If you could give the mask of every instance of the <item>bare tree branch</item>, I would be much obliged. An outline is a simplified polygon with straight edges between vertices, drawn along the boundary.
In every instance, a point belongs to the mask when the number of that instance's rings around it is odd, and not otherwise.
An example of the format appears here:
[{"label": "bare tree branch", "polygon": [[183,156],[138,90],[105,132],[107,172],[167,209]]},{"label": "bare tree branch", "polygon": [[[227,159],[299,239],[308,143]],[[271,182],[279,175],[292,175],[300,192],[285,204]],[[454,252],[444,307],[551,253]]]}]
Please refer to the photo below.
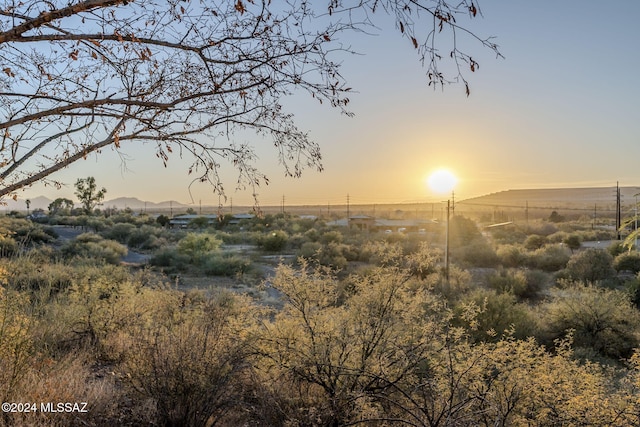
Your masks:
[{"label": "bare tree branch", "polygon": [[[347,114],[350,90],[340,73],[340,53],[351,51],[340,42],[340,36],[351,31],[366,32],[374,27],[373,15],[379,10],[395,17],[399,32],[410,40],[427,69],[429,84],[440,85],[460,79],[468,89],[462,65],[477,69],[477,62],[458,48],[456,31],[498,54],[497,45],[472,33],[455,19],[460,16],[473,19],[479,9],[473,0],[453,4],[443,0],[365,0],[350,6],[339,0],[328,0],[325,9],[315,9],[304,1],[273,2],[268,0],[214,2],[169,0],[126,1],[122,0],[46,1],[28,0],[20,2],[5,1],[0,7],[0,197],[37,182],[108,145],[120,150],[120,141],[155,144],[157,156],[166,164],[174,148],[193,157],[191,172],[197,172],[198,180],[211,182],[215,191],[225,197],[219,171],[227,163],[238,172],[237,187],[255,187],[269,181],[254,165],[256,157],[251,145],[233,143],[235,133],[251,131],[271,138],[286,174],[297,178],[306,167],[322,170],[320,149],[295,123],[294,116],[284,109],[282,100],[295,93],[304,93]],[[451,59],[439,53],[435,36],[448,29]],[[457,70],[451,80],[437,68],[439,61],[450,59]]]}]

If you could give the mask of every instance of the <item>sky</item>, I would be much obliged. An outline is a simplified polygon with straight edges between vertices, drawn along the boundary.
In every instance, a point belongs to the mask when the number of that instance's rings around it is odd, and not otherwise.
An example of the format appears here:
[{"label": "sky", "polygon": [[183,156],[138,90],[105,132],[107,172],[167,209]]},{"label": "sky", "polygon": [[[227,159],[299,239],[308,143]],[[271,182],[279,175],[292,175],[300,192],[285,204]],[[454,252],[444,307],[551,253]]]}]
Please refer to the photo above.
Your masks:
[{"label": "sky", "polygon": [[[345,116],[306,97],[295,96],[284,102],[295,114],[299,127],[306,130],[322,149],[324,171],[305,170],[301,178],[286,178],[277,158],[268,141],[255,139],[260,157],[258,165],[268,176],[271,184],[258,188],[259,203],[265,205],[320,205],[349,203],[356,204],[442,201],[443,197],[426,184],[429,173],[445,167],[459,178],[453,190],[458,200],[510,189],[609,186],[640,186],[638,162],[640,155],[640,85],[637,79],[640,68],[640,28],[636,23],[640,12],[639,0],[619,0],[609,3],[568,0],[513,1],[479,0],[483,17],[472,22],[472,29],[483,37],[494,36],[504,59],[477,45],[468,46],[481,67],[474,73],[466,72],[472,94],[467,97],[461,84],[435,90],[427,85],[428,81],[410,42],[404,39],[390,26],[382,27],[377,36],[351,35],[342,38],[362,55],[344,57],[343,75],[356,92],[350,98],[354,118]],[[54,176],[68,184],[60,190],[37,185],[19,194],[21,200],[38,196],[73,198],[73,184],[78,177],[94,176],[99,185],[107,188],[107,199],[129,196],[152,202],[171,201],[217,206],[219,199],[207,184],[190,184],[186,163],[174,157],[165,169],[150,147],[127,151],[126,162],[110,149],[75,164]],[[253,205],[252,190],[233,192],[235,175],[225,172],[228,191],[226,205]]]}]

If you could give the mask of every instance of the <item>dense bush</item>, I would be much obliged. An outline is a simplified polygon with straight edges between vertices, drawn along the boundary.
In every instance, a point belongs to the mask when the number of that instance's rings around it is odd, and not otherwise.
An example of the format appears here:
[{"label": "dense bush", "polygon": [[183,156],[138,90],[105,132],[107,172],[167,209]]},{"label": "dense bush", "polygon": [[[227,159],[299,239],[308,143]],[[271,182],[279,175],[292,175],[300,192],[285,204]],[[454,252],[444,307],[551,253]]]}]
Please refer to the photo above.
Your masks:
[{"label": "dense bush", "polygon": [[512,293],[496,293],[495,291],[478,289],[464,296],[455,307],[456,317],[456,323],[464,326],[467,332],[474,342],[496,342],[506,337],[512,337],[524,339],[532,335],[535,329],[535,323],[534,318],[526,305],[519,304]]},{"label": "dense bush", "polygon": [[505,245],[502,245],[497,248],[496,254],[502,266],[515,268],[527,265],[528,255],[524,249],[518,245],[509,244]]},{"label": "dense bush", "polygon": [[493,267],[499,264],[499,259],[494,248],[487,242],[483,240],[476,240],[471,244],[461,247],[456,247],[450,250],[453,259],[466,267]]},{"label": "dense bush", "polygon": [[161,230],[155,227],[147,225],[142,225],[142,226],[131,231],[126,241],[126,242],[129,247],[143,250],[152,250],[161,246],[163,241],[165,241],[158,237],[162,234]]},{"label": "dense bush", "polygon": [[515,296],[518,296],[524,292],[527,286],[527,281],[525,272],[523,270],[515,269],[498,269],[498,270],[490,274],[488,278],[488,283],[490,288],[495,290],[499,293],[509,293]]},{"label": "dense bush", "polygon": [[125,246],[115,241],[105,239],[98,235],[93,233],[83,233],[72,240],[65,243],[61,249],[62,253],[67,257],[74,257],[83,258],[87,260],[94,260],[103,261],[112,264],[116,264],[120,263],[121,258],[127,255],[128,250]]},{"label": "dense bush", "polygon": [[623,358],[630,357],[633,351],[640,343],[640,314],[632,305],[628,294],[621,291],[605,289],[592,286],[574,286],[563,290],[554,292],[552,301],[542,306],[543,317],[544,321],[542,325],[543,339],[549,346],[555,340],[569,333],[573,334],[573,343],[576,348],[582,347],[593,350],[598,355],[616,360]]},{"label": "dense bush", "polygon": [[554,244],[552,245],[547,245],[533,252],[530,256],[528,262],[528,266],[532,268],[550,272],[558,271],[566,267],[571,255],[568,249],[561,245]]},{"label": "dense bush", "polygon": [[616,273],[613,267],[613,258],[609,252],[602,249],[589,248],[573,255],[568,262],[566,268],[566,276],[571,280],[587,282],[595,282],[600,281],[614,277]]},{"label": "dense bush", "polygon": [[214,235],[207,233],[195,233],[189,232],[179,241],[176,248],[178,253],[186,255],[192,263],[199,263],[205,255],[218,250],[223,242]]},{"label": "dense bush", "polygon": [[221,254],[216,253],[208,255],[204,258],[201,264],[202,269],[205,274],[213,276],[231,276],[231,277],[247,273],[250,269],[251,265],[251,261],[236,254]]},{"label": "dense bush", "polygon": [[534,234],[529,236],[525,240],[523,244],[525,248],[531,251],[539,249],[546,245],[548,242],[547,238],[544,236]]},{"label": "dense bush", "polygon": [[155,251],[149,260],[150,265],[158,267],[164,267],[167,273],[181,272],[187,270],[191,261],[190,257],[186,254],[180,253],[175,249],[165,247]]},{"label": "dense bush", "polygon": [[251,349],[246,331],[252,313],[247,304],[239,298],[224,294],[213,298],[196,299],[191,303],[183,300],[183,308],[176,304],[165,305],[174,315],[170,318],[157,317],[154,322],[139,326],[129,332],[130,347],[126,351],[124,368],[127,381],[141,396],[152,400],[159,425],[215,425],[231,409],[241,404],[249,396],[244,396],[243,378],[252,369],[249,360]]},{"label": "dense bush", "polygon": [[17,242],[12,237],[8,236],[0,236],[0,257],[10,257],[16,254],[19,250],[19,246]]},{"label": "dense bush", "polygon": [[504,245],[512,244],[510,245],[521,244],[526,239],[527,235],[521,228],[514,225],[509,225],[498,227],[493,227],[486,229],[489,231],[492,238],[495,242]]},{"label": "dense bush", "polygon": [[627,252],[619,255],[614,258],[613,263],[613,268],[617,271],[628,271],[632,272],[636,275],[640,270],[640,253],[636,252]]},{"label": "dense bush", "polygon": [[270,252],[278,252],[284,250],[287,245],[288,241],[288,234],[282,230],[278,230],[266,234],[261,236],[261,237],[258,241],[258,246],[264,250]]},{"label": "dense bush", "polygon": [[508,293],[513,295],[519,299],[534,299],[538,297],[540,292],[546,284],[548,280],[547,276],[542,272],[538,270],[518,269],[499,269],[488,276],[488,284],[490,288],[495,290],[499,293]]},{"label": "dense bush", "polygon": [[101,233],[102,236],[108,239],[115,240],[121,243],[126,244],[131,234],[136,228],[135,224],[125,223],[117,223],[112,226]]}]

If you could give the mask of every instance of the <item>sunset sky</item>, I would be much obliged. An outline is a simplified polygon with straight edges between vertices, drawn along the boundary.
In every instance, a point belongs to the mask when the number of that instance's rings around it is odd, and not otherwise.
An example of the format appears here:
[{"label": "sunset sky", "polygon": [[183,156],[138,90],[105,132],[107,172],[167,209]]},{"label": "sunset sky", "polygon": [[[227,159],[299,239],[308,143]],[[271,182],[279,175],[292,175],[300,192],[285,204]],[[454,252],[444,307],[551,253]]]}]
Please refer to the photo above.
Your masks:
[{"label": "sunset sky", "polygon": [[[480,0],[483,17],[473,22],[472,29],[483,37],[495,36],[504,60],[475,44],[470,51],[480,64],[479,71],[467,74],[472,94],[466,98],[462,84],[446,87],[444,91],[430,89],[413,47],[388,25],[376,36],[343,36],[363,56],[345,56],[343,74],[355,91],[350,108],[356,115],[351,119],[306,97],[294,97],[286,102],[302,129],[307,129],[323,150],[324,173],[309,170],[299,179],[285,178],[269,141],[257,139],[260,167],[268,174],[271,184],[258,190],[261,205],[279,205],[284,195],[286,204],[344,204],[348,193],[351,203],[393,203],[442,200],[425,183],[430,172],[445,166],[457,175],[456,198],[461,199],[509,189],[602,186],[614,186],[617,180],[624,186],[640,185],[640,86],[637,77],[640,73],[640,1],[622,0],[608,3],[579,0],[512,2]],[[185,163],[174,157],[166,170],[154,155],[153,148],[129,150],[125,168],[120,158],[110,150],[74,165],[56,176],[69,186],[60,190],[37,186],[20,194],[20,199],[38,196],[73,198],[73,182],[79,177],[94,176],[100,186],[108,188],[107,199],[127,196],[155,202],[174,200],[184,203],[218,204],[218,199],[206,184],[193,184],[190,195]],[[252,204],[252,191],[233,192],[235,176],[229,171],[227,188],[234,205]]]}]

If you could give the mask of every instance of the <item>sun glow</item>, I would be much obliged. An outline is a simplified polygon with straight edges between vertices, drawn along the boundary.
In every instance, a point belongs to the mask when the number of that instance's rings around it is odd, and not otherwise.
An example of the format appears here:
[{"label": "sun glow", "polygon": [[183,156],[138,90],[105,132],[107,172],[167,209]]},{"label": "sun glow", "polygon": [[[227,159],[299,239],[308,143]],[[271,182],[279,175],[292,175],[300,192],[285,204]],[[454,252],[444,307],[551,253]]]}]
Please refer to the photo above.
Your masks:
[{"label": "sun glow", "polygon": [[441,194],[447,193],[453,190],[458,181],[457,177],[450,170],[446,169],[438,169],[430,174],[427,179],[427,183],[429,187],[433,192]]}]

